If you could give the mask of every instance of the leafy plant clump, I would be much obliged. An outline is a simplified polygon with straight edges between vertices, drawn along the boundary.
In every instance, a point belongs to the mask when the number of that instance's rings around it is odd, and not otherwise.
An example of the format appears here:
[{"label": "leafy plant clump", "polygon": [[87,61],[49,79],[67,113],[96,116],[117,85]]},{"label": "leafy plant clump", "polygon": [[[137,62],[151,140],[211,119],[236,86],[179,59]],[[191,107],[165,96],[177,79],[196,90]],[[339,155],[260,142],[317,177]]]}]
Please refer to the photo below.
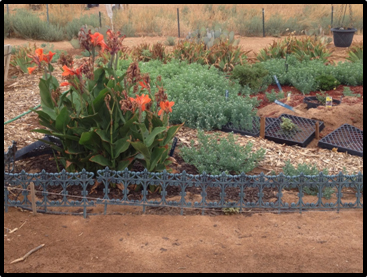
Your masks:
[{"label": "leafy plant clump", "polygon": [[247,86],[250,88],[253,93],[257,93],[260,91],[264,91],[268,86],[271,82],[271,78],[269,75],[269,71],[265,69],[261,63],[258,63],[253,65],[245,64],[247,65],[239,65],[235,67],[230,77],[231,80],[238,80],[240,85],[244,87]]},{"label": "leafy plant clump", "polygon": [[167,39],[165,43],[167,46],[173,46],[176,44],[176,40],[175,37],[173,37],[169,36],[168,38],[167,36]]},{"label": "leafy plant clump", "polygon": [[278,131],[280,134],[291,135],[297,132],[299,132],[301,131],[299,127],[295,124],[293,122],[291,119],[284,117],[281,118],[282,122],[283,123],[280,123],[281,130]]},{"label": "leafy plant clump", "polygon": [[264,158],[265,152],[264,148],[256,151],[252,151],[252,144],[250,141],[246,146],[242,146],[236,143],[232,133],[228,134],[228,138],[220,138],[219,133],[216,133],[212,135],[205,135],[203,131],[199,130],[198,133],[198,144],[197,149],[194,145],[194,141],[191,141],[191,147],[183,147],[181,150],[182,156],[186,163],[193,164],[198,170],[201,173],[205,172],[214,175],[218,175],[224,172],[232,174],[238,174],[242,172],[246,173],[251,171],[256,167],[258,162]]},{"label": "leafy plant clump", "polygon": [[318,88],[325,91],[330,90],[335,90],[338,85],[340,85],[340,82],[333,76],[329,74],[322,74],[324,75],[317,76],[315,80],[318,84]]},{"label": "leafy plant clump", "polygon": [[277,94],[273,88],[270,93],[266,92],[265,91],[266,98],[267,98],[269,102],[274,102],[276,100],[283,99],[285,97],[285,93],[282,91],[281,91],[278,93]]},{"label": "leafy plant clump", "polygon": [[320,91],[320,93],[316,94],[316,97],[319,102],[323,105],[327,104],[326,103],[326,99],[329,95],[323,91]]},{"label": "leafy plant clump", "polygon": [[[57,160],[61,162],[67,171],[74,172],[84,169],[95,173],[99,170],[108,167],[113,170],[131,169],[135,161],[139,161],[148,171],[155,172],[164,171],[169,163],[168,155],[173,137],[182,125],[169,126],[169,118],[174,102],[168,100],[158,78],[156,85],[159,92],[153,95],[150,85],[150,78],[148,74],[142,75],[137,63],[131,63],[125,73],[121,76],[117,76],[113,65],[116,53],[122,46],[122,39],[119,34],[108,31],[107,43],[103,40],[103,35],[96,33],[89,36],[90,51],[94,53],[97,46],[111,54],[111,61],[107,66],[94,69],[93,57],[77,68],[63,66],[63,76],[67,80],[60,84],[52,74],[52,66],[39,82],[42,110],[34,111],[39,115],[40,124],[46,128],[33,131],[60,138],[63,145],[61,148],[51,143],[52,147],[59,153]],[[42,56],[42,52],[37,49],[36,53],[39,60],[45,61],[49,64],[51,57],[46,59]],[[70,88],[62,93],[60,89],[66,85]]]},{"label": "leafy plant clump", "polygon": [[[291,164],[289,160],[285,162],[285,166],[283,167],[283,171],[285,175],[290,176],[296,176],[301,174],[299,173],[303,173],[305,175],[319,175],[319,171],[315,165],[311,165],[306,163],[298,164],[296,169],[292,164]],[[321,185],[317,184],[313,185],[313,183],[311,186],[307,186],[303,187],[303,191],[307,194],[312,195],[316,195],[320,192],[320,188],[325,199],[330,199],[333,193],[334,193],[334,189],[333,189],[329,187],[323,187],[322,189]],[[325,176],[326,175],[328,174],[328,170],[323,168],[322,172]]]},{"label": "leafy plant clump", "polygon": [[361,61],[363,64],[363,41],[361,42],[352,44],[354,45],[348,49],[348,56],[349,57],[345,58],[352,62],[357,62]]},{"label": "leafy plant clump", "polygon": [[354,92],[349,88],[351,87],[348,87],[344,86],[343,89],[343,95],[345,96],[360,97],[361,97],[361,94],[354,94]]}]

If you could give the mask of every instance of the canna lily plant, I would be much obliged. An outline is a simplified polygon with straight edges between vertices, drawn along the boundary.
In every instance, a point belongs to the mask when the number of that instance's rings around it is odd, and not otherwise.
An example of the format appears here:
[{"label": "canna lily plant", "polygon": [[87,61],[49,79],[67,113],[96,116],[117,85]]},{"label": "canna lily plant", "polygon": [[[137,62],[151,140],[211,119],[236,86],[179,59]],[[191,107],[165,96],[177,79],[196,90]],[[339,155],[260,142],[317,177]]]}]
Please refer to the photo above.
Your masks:
[{"label": "canna lily plant", "polygon": [[[71,172],[80,171],[84,168],[88,171],[95,172],[106,167],[115,170],[120,171],[126,168],[131,169],[135,161],[139,161],[151,172],[160,172],[167,168],[170,161],[168,155],[173,138],[182,125],[169,126],[169,115],[175,102],[169,102],[163,88],[159,86],[160,76],[156,83],[157,94],[151,90],[149,75],[141,75],[137,62],[131,64],[123,76],[118,77],[115,73],[114,69],[108,66],[94,69],[93,61],[88,61],[76,68],[71,68],[64,64],[62,76],[67,80],[60,84],[51,76],[40,79],[41,110],[35,111],[38,115],[40,124],[45,128],[33,130],[33,131],[57,137],[61,140],[63,147],[59,147],[47,141],[58,153],[57,160],[62,163],[66,170]],[[93,43],[99,43],[104,38],[97,35]],[[69,86],[68,90],[62,93],[60,91],[62,86]],[[111,51],[111,45],[106,44],[105,51]],[[111,31],[111,37],[116,36]],[[117,42],[114,47],[119,47]]]}]

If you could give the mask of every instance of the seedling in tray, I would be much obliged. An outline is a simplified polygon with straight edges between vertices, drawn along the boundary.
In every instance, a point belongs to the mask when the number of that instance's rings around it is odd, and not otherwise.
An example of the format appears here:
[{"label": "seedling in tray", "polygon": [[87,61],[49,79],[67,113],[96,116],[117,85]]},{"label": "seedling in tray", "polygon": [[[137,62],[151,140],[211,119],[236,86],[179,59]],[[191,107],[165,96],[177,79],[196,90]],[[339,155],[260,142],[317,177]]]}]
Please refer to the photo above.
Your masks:
[{"label": "seedling in tray", "polygon": [[[274,141],[278,143],[285,143],[289,145],[298,145],[302,147],[306,147],[311,141],[315,135],[315,130],[316,120],[309,119],[291,115],[286,114],[282,114],[279,118],[274,121],[265,131],[265,137],[269,140]],[[324,127],[324,123],[320,121],[319,124],[319,130],[321,131]],[[292,127],[293,123],[296,127]]]}]

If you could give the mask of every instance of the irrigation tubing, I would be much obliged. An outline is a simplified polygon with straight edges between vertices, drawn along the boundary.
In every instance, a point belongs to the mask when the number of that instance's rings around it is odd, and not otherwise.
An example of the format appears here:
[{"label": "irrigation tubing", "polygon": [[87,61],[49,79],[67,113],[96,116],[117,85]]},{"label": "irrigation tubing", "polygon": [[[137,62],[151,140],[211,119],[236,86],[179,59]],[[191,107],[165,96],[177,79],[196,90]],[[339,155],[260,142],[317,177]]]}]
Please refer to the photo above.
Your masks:
[{"label": "irrigation tubing", "polygon": [[40,104],[38,105],[32,109],[29,109],[28,111],[21,114],[12,119],[8,120],[9,121],[4,122],[4,126],[5,125],[14,121],[27,114],[33,111],[33,109],[37,109],[42,105]]}]

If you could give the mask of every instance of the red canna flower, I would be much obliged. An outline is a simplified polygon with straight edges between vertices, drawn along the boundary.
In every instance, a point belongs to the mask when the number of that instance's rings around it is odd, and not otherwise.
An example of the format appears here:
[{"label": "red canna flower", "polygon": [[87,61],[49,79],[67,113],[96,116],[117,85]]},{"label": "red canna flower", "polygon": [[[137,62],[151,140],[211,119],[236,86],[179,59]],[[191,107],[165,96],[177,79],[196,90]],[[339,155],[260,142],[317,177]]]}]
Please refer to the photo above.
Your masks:
[{"label": "red canna flower", "polygon": [[140,81],[139,83],[143,88],[148,89],[148,87],[145,82],[146,81]]},{"label": "red canna flower", "polygon": [[103,35],[97,32],[92,35],[93,34],[90,34],[91,42],[94,47],[99,46],[100,46],[102,51],[104,51],[104,49],[108,48],[108,47],[105,42],[103,38]]},{"label": "red canna flower", "polygon": [[41,48],[37,49],[36,48],[35,52],[40,61],[44,60],[43,59],[43,49]]},{"label": "red canna flower", "polygon": [[81,74],[80,68],[79,67],[76,71],[72,69],[71,69],[65,65],[62,67],[64,71],[62,74],[62,76],[73,76],[75,75],[80,76]]},{"label": "red canna flower", "polygon": [[44,62],[50,63],[53,57],[56,53],[51,53],[53,52],[49,51],[49,54],[45,55],[43,55],[43,61],[46,61]]},{"label": "red canna flower", "polygon": [[167,113],[171,113],[172,111],[172,107],[175,103],[173,101],[169,102],[170,101],[165,101],[163,102],[164,101],[160,102],[160,104],[161,110],[159,110],[158,115],[159,116],[161,115],[163,111]]},{"label": "red canna flower", "polygon": [[28,73],[31,74],[32,74],[32,72],[38,67],[36,66],[32,67],[28,67],[27,70],[28,68]]},{"label": "red canna flower", "polygon": [[[139,96],[135,96],[137,97],[135,98],[130,97],[131,102],[134,102],[138,104],[139,108],[141,111],[145,111],[146,109],[146,104],[150,103],[151,101],[151,100],[148,95],[141,94],[143,95]],[[132,111],[135,112],[135,110]]]},{"label": "red canna flower", "polygon": [[39,67],[41,66],[41,62],[44,60],[43,49],[41,48],[37,49],[36,48],[35,53],[37,55],[28,55],[30,54],[26,55],[31,58],[32,58],[33,62],[35,62]]},{"label": "red canna flower", "polygon": [[69,82],[62,82],[60,85],[60,87],[71,85]]}]

